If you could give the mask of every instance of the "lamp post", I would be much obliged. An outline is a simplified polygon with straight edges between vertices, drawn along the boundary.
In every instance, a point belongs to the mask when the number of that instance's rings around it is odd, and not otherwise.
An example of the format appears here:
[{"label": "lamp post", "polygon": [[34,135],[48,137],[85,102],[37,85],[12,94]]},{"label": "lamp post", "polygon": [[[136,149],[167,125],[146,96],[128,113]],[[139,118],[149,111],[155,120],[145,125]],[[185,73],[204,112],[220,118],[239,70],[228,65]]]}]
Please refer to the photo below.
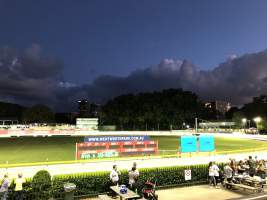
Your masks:
[{"label": "lamp post", "polygon": [[247,119],[245,117],[244,119],[243,117],[242,122],[244,129],[246,128]]},{"label": "lamp post", "polygon": [[256,127],[258,131],[258,125],[260,121],[261,123],[261,117],[257,117],[253,119],[256,124]]}]

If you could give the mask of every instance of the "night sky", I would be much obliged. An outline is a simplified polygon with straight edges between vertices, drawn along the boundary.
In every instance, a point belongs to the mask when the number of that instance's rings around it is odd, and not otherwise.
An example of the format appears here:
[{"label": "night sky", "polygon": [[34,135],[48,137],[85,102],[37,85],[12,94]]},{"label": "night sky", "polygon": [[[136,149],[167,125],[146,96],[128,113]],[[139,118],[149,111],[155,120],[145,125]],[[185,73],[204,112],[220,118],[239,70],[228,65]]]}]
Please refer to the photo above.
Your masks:
[{"label": "night sky", "polygon": [[216,99],[229,101],[237,105],[250,101],[253,96],[258,95],[267,91],[267,11],[267,1],[263,0],[121,0],[47,0],[40,1],[31,0],[0,0],[0,101],[16,102],[27,105],[32,105],[38,103],[44,103],[58,110],[73,110],[72,104],[79,98],[86,98],[98,103],[103,103],[108,99],[120,94],[131,92],[153,91],[169,88],[181,88],[195,92],[203,99],[208,100]]}]

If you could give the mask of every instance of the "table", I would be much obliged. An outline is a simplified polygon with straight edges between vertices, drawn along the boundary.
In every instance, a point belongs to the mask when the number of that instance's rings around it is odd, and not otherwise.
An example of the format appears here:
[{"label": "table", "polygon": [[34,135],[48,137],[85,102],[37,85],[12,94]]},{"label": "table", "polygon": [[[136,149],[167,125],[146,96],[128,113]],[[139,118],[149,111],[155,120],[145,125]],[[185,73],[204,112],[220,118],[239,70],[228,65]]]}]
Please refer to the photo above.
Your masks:
[{"label": "table", "polygon": [[120,197],[120,200],[126,199],[130,199],[139,198],[140,196],[131,190],[127,188],[127,193],[124,194],[120,193],[120,187],[118,186],[111,186],[110,189],[117,193]]},{"label": "table", "polygon": [[239,184],[247,185],[258,189],[259,192],[263,192],[264,188],[263,185],[265,182],[266,181],[262,179],[260,180],[254,179],[253,177],[241,175],[237,175],[239,176],[234,176],[234,180],[235,179],[239,182],[241,183]]}]

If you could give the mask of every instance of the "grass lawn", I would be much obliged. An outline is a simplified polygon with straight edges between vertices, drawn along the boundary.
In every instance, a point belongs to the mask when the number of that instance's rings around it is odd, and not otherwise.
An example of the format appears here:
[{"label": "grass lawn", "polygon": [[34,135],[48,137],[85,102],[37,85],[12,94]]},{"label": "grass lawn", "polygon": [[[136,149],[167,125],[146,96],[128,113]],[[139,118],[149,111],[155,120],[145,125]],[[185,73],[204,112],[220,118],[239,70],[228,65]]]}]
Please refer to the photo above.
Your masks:
[{"label": "grass lawn", "polygon": [[[6,164],[7,160],[9,164],[20,163],[45,162],[48,158],[48,161],[60,161],[75,160],[75,142],[83,142],[83,137],[26,137],[23,138],[0,138],[0,164]],[[267,143],[263,141],[259,141],[242,139],[216,138],[215,140],[217,152],[228,151],[232,151],[241,150],[248,151],[254,148],[267,148]],[[178,150],[179,147],[180,139],[178,136],[153,136],[152,139],[159,141],[159,150]]]},{"label": "grass lawn", "polygon": [[[267,142],[265,141],[250,140],[246,139],[231,138],[215,137],[215,147],[217,152],[219,153],[235,151],[248,151],[254,149],[263,149],[263,148],[267,150]],[[150,137],[154,140],[158,140],[159,142],[159,150],[177,150],[180,146],[180,137],[176,136],[168,136],[170,137],[164,136],[152,136],[154,137]]]},{"label": "grass lawn", "polygon": [[75,143],[83,141],[83,137],[20,137],[18,138],[0,138],[0,164],[4,164],[7,160],[9,164],[18,163],[41,162],[45,162],[48,158],[48,161],[54,161],[75,160]]}]

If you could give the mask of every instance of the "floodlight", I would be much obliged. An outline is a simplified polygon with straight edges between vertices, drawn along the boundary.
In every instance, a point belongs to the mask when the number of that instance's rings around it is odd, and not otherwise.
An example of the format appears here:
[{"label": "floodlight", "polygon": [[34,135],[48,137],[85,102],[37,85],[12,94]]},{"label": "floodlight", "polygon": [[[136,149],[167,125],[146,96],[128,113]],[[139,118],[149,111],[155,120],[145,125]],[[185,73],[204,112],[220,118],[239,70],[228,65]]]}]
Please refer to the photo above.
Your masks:
[{"label": "floodlight", "polygon": [[246,123],[247,121],[246,117],[245,119],[244,117],[242,120],[243,123]]}]

